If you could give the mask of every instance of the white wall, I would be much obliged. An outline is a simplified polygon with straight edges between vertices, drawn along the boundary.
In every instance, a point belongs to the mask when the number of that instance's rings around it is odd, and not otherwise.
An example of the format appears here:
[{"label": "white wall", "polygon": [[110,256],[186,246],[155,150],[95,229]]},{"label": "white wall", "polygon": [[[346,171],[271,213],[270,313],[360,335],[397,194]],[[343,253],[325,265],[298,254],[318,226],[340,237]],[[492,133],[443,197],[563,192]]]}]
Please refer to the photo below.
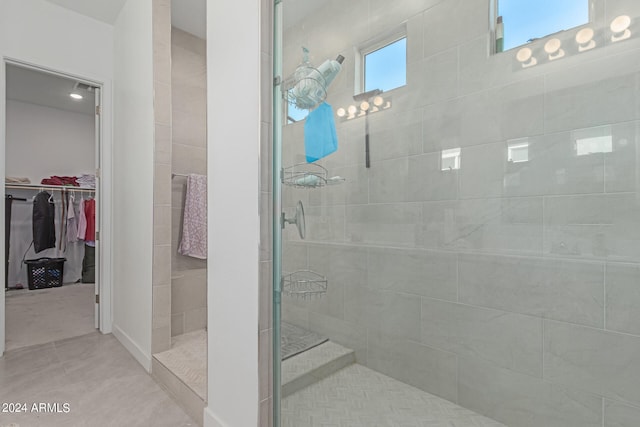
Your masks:
[{"label": "white wall", "polygon": [[6,148],[5,155],[7,176],[28,177],[32,183],[40,183],[41,179],[54,175],[78,176],[84,173],[95,174],[95,120],[93,116],[14,100],[7,100],[7,111]]},{"label": "white wall", "polygon": [[[12,59],[103,84],[103,118],[102,140],[103,182],[108,183],[110,179],[111,159],[111,83],[113,76],[113,27],[106,24],[80,15],[42,0],[1,0],[0,5],[0,56],[6,60]],[[4,153],[5,139],[5,73],[4,64],[0,64],[0,152]],[[4,291],[0,295],[0,354],[4,348]],[[109,245],[111,232],[110,221],[106,220],[102,228],[102,245]],[[102,207],[110,206],[111,188],[105,184],[101,192]],[[111,313],[107,310],[102,317],[102,330],[109,333],[111,325]],[[103,252],[101,259],[102,265],[109,265],[111,253]],[[103,284],[110,282],[109,269],[104,269]],[[102,288],[103,302],[110,299],[108,288]],[[0,162],[0,176],[4,176],[4,162]],[[108,219],[109,211],[103,210],[100,217]],[[0,240],[4,241],[4,227],[0,227]],[[0,259],[4,259],[4,244],[0,249]],[[4,263],[0,263],[0,275],[4,275]],[[0,224],[4,221],[4,209],[0,214]],[[4,196],[4,187],[0,187],[0,196]]]},{"label": "white wall", "polygon": [[113,216],[114,230],[114,268],[113,301],[114,310],[113,329],[114,334],[146,369],[150,370],[151,356],[153,208],[154,111],[153,106],[152,10],[151,0],[129,0],[123,8],[114,27],[114,79],[114,195]]},{"label": "white wall", "polygon": [[[231,2],[208,2],[207,37],[208,111],[208,185],[209,209],[208,213],[209,235],[208,294],[208,403],[204,416],[206,427],[249,427],[258,425],[258,321],[259,213],[260,69],[260,0],[238,0]],[[229,35],[233,35],[233,43],[229,43]]]}]

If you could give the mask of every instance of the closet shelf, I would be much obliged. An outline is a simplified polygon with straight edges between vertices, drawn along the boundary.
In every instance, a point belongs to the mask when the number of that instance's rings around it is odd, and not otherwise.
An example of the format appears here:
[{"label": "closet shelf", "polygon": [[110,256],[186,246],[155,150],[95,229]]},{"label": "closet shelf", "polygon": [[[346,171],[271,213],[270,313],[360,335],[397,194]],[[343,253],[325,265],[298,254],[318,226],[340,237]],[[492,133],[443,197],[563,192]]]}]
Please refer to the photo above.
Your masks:
[{"label": "closet shelf", "polygon": [[15,189],[38,190],[66,190],[78,192],[91,193],[95,193],[96,190],[93,188],[82,187],[68,186],[46,185],[40,184],[28,184],[10,183],[6,183],[5,186],[6,189]]},{"label": "closet shelf", "polygon": [[282,169],[282,183],[285,185],[300,188],[315,188],[340,184],[346,181],[345,179],[339,176],[328,178],[328,173],[327,169],[314,163],[301,163]]},{"label": "closet shelf", "polygon": [[327,278],[311,270],[300,270],[283,276],[282,288],[282,292],[286,295],[298,298],[304,299],[323,296],[327,291],[328,283]]}]

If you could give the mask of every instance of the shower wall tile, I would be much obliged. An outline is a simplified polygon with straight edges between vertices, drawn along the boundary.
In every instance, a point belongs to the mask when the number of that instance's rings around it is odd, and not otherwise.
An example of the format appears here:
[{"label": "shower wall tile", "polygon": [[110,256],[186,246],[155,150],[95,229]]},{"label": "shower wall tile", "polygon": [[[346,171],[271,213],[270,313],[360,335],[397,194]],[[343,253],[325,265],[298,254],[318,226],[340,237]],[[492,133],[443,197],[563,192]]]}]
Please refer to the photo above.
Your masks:
[{"label": "shower wall tile", "polygon": [[201,330],[206,328],[207,324],[207,308],[200,308],[198,309],[189,310],[184,313],[184,332],[186,333]]},{"label": "shower wall tile", "polygon": [[271,330],[264,330],[259,333],[259,364],[260,362],[259,371],[260,375],[259,380],[259,395],[261,401],[269,397],[272,387],[271,375],[272,371],[270,368],[272,363],[272,337]]},{"label": "shower wall tile", "polygon": [[[422,153],[422,111],[418,109],[406,111],[396,111],[393,106],[390,110],[371,115],[369,119],[370,143],[370,152],[372,162],[401,158]],[[364,140],[362,140],[362,146],[364,151]]]},{"label": "shower wall tile", "polygon": [[172,314],[185,313],[192,310],[206,308],[206,299],[207,291],[205,286],[202,286],[202,280],[206,275],[206,270],[184,272],[183,276],[174,277],[172,281]]},{"label": "shower wall tile", "polygon": [[459,170],[442,170],[441,161],[442,156],[441,153],[430,153],[417,156],[413,156],[408,159],[408,185],[405,187],[408,192],[408,201],[449,200],[456,199],[458,195]]},{"label": "shower wall tile", "polygon": [[367,337],[368,342],[367,361],[367,366],[375,370],[423,390],[454,402],[458,401],[456,380],[457,362],[457,355],[429,347],[416,342],[378,332],[368,332]]},{"label": "shower wall tile", "polygon": [[640,335],[640,288],[638,279],[640,278],[640,266],[636,264],[618,264],[608,263],[606,269],[606,326],[608,330]]},{"label": "shower wall tile", "polygon": [[206,117],[204,116],[198,118],[202,119],[197,121],[193,120],[194,116],[190,113],[177,110],[173,112],[172,119],[173,139],[175,143],[203,148],[206,147],[206,123],[201,121]]},{"label": "shower wall tile", "polygon": [[153,289],[152,301],[154,310],[153,315],[153,329],[164,328],[170,327],[171,317],[169,313],[171,312],[171,289],[170,285],[164,285],[160,286],[155,286]]},{"label": "shower wall tile", "polygon": [[441,2],[425,11],[423,24],[424,32],[424,53],[427,57],[460,44],[487,31],[489,22],[488,18],[489,0],[480,0],[470,3],[464,0],[449,0]]},{"label": "shower wall tile", "polygon": [[153,222],[154,228],[154,245],[171,245],[171,205],[165,206],[154,206]]},{"label": "shower wall tile", "polygon": [[640,261],[640,214],[635,193],[617,193],[613,194],[552,197],[545,199],[545,253],[554,256],[568,256],[572,257],[621,261]]},{"label": "shower wall tile", "polygon": [[169,165],[156,163],[154,167],[154,205],[170,205],[171,201],[171,168]]},{"label": "shower wall tile", "polygon": [[410,91],[410,93],[414,93],[420,98],[420,105],[424,105],[433,104],[445,100],[455,98],[458,94],[458,49],[454,48],[428,57],[412,66],[410,65],[407,71],[408,84],[419,89],[416,91]]},{"label": "shower wall tile", "polygon": [[356,363],[366,364],[367,350],[367,327],[330,316],[326,316],[315,312],[309,312],[308,317],[308,328],[327,337],[332,341],[355,351],[356,359]]},{"label": "shower wall tile", "polygon": [[544,377],[549,381],[600,395],[610,399],[626,401],[636,405],[640,404],[640,348],[640,337],[603,331],[580,326],[550,321],[545,321],[544,368]]},{"label": "shower wall tile", "polygon": [[171,126],[160,124],[155,124],[154,147],[154,163],[161,164],[171,164],[172,147],[171,132]]},{"label": "shower wall tile", "polygon": [[498,88],[471,94],[463,97],[425,107],[423,130],[425,136],[424,147],[425,152],[432,152],[447,148],[465,147],[540,134],[544,132],[544,78],[539,77]]},{"label": "shower wall tile", "polygon": [[421,235],[420,244],[428,249],[452,249],[456,244],[459,236],[456,219],[458,205],[458,201],[438,201],[436,202],[427,202],[422,205],[422,214]]},{"label": "shower wall tile", "polygon": [[[261,121],[266,123],[270,122],[273,115],[272,90],[273,92],[273,72],[261,72],[261,80],[260,84],[261,96],[261,108],[260,113],[261,117]],[[266,53],[262,53],[260,58],[261,64],[261,70],[272,70],[272,56]]]},{"label": "shower wall tile", "polygon": [[[421,61],[424,56],[424,39],[422,23],[423,21],[423,10],[421,7],[418,12],[408,17],[406,22],[407,40],[407,65]],[[375,7],[379,7],[373,3],[381,4],[386,9],[393,7],[389,3],[383,0],[373,0],[370,4],[371,10],[373,11]],[[388,12],[380,15],[374,13],[375,17],[389,16]],[[397,5],[393,3],[393,6]]]},{"label": "shower wall tile", "polygon": [[542,320],[534,317],[431,299],[422,298],[422,321],[421,342],[428,346],[455,353],[462,356],[479,358],[495,365],[540,378],[542,377]]},{"label": "shower wall tile", "polygon": [[409,161],[406,157],[401,159],[397,159],[378,162],[372,162],[369,174],[369,199],[371,203],[385,203],[402,202],[407,201],[408,195]]},{"label": "shower wall tile", "polygon": [[353,243],[364,243],[376,245],[381,245],[411,247],[416,247],[420,240],[421,204],[407,203],[403,204],[390,204],[346,206],[346,241]]},{"label": "shower wall tile", "polygon": [[154,102],[155,122],[158,123],[167,125],[171,125],[171,85],[162,83],[156,81],[154,84]]},{"label": "shower wall tile", "polygon": [[362,204],[367,204],[369,199],[369,170],[361,166],[348,166],[336,167],[328,171],[328,176],[333,177],[338,176],[344,178],[344,182],[336,185],[331,185],[323,188],[319,191],[309,191],[309,204],[312,206],[323,206],[342,205],[349,204],[353,205]]},{"label": "shower wall tile", "polygon": [[527,375],[501,368],[471,357],[459,357],[458,388],[459,397],[458,404],[504,423],[511,427],[602,427],[602,399],[589,393],[583,393]]},{"label": "shower wall tile", "polygon": [[[173,156],[172,169],[174,173],[189,174],[193,173],[202,175],[206,175],[207,171],[206,148],[195,147],[188,145],[178,143],[174,143],[173,148]],[[186,182],[186,178],[180,178],[183,180]]]},{"label": "shower wall tile", "polygon": [[272,228],[272,223],[273,211],[272,206],[273,202],[271,193],[262,192],[260,202],[260,261],[265,261],[271,259],[272,243],[272,237],[273,233]]},{"label": "shower wall tile", "polygon": [[546,318],[581,324],[600,328],[604,328],[604,265],[600,263],[592,263],[534,258],[463,254],[459,255],[459,298],[462,303],[499,309]]},{"label": "shower wall tile", "polygon": [[528,143],[528,161],[519,163],[508,163],[506,167],[504,193],[509,196],[552,195],[557,194],[599,193],[604,191],[604,158],[602,154],[595,154],[580,156],[576,156],[574,134],[569,132],[541,135],[518,140],[517,143]]},{"label": "shower wall tile", "polygon": [[472,250],[476,251],[521,254],[542,254],[542,224],[543,202],[541,198],[503,198],[501,199],[474,199],[462,200],[458,202],[456,213],[457,235],[456,239],[451,246],[462,250]]},{"label": "shower wall tile", "polygon": [[545,131],[552,132],[582,128],[593,126],[627,121],[635,119],[636,96],[635,91],[635,75],[628,75],[606,79],[593,80],[582,84],[568,83],[564,84],[555,82],[557,78],[564,83],[565,79],[574,78],[575,72],[571,77],[564,72],[558,75],[552,74],[547,76],[547,84],[550,88],[545,95]]},{"label": "shower wall tile", "polygon": [[636,427],[640,418],[640,408],[630,406],[620,403],[608,400],[605,399],[604,408],[604,427]]},{"label": "shower wall tile", "polygon": [[[459,172],[460,180],[460,198],[477,198],[500,197],[503,195],[503,186],[507,161],[507,147],[505,143],[500,142],[465,148],[461,150],[461,168]],[[477,178],[482,176],[482,180]]]},{"label": "shower wall tile", "polygon": [[347,285],[345,289],[345,320],[366,327],[369,332],[379,332],[404,338],[415,341],[420,341],[420,299],[412,295],[383,291],[376,291],[365,287]]},{"label": "shower wall tile", "polygon": [[[400,3],[390,3],[384,0],[371,0],[369,6],[369,16],[368,20],[371,28],[371,32],[370,36],[374,36],[385,30],[389,23],[393,23],[402,22],[417,15],[422,20],[421,16],[422,12],[444,1],[445,0],[416,0]],[[420,52],[422,55],[422,48]]]},{"label": "shower wall tile", "polygon": [[171,337],[175,336],[180,335],[185,333],[184,326],[184,313],[179,313],[181,314],[171,316]]},{"label": "shower wall tile", "polygon": [[[322,241],[341,242],[345,240],[345,206],[334,206],[330,207],[320,206],[310,206],[305,209],[306,233],[306,239],[310,241]],[[291,235],[297,236],[298,232],[295,225],[287,225],[287,232]]]},{"label": "shower wall tile", "polygon": [[309,318],[312,314],[305,308],[300,307],[294,304],[295,300],[292,298],[284,295],[282,301],[282,321],[307,329],[310,329],[309,322]]},{"label": "shower wall tile", "polygon": [[262,261],[259,268],[260,274],[260,280],[259,284],[260,288],[259,305],[260,303],[259,314],[259,330],[262,331],[271,328],[272,324],[271,320],[272,318],[272,298],[273,292],[272,265],[272,261]]},{"label": "shower wall tile", "polygon": [[377,290],[391,291],[455,301],[457,297],[457,254],[429,251],[424,251],[393,249],[379,249],[371,248],[368,255],[367,278],[362,284]]},{"label": "shower wall tile", "polygon": [[291,273],[298,270],[309,269],[309,257],[308,253],[309,249],[308,245],[297,242],[293,242],[283,239],[282,250],[282,269],[283,273]]},{"label": "shower wall tile", "polygon": [[161,285],[165,285],[169,283],[171,279],[171,269],[170,256],[171,250],[170,246],[154,245],[153,262],[153,271],[152,275],[153,279],[153,286]]},{"label": "shower wall tile", "polygon": [[273,149],[272,138],[272,127],[270,123],[261,122],[260,149],[260,173],[261,171],[260,179],[261,191],[272,191],[272,161],[273,157],[272,153]]},{"label": "shower wall tile", "polygon": [[628,122],[607,127],[603,130],[610,132],[612,140],[612,152],[604,154],[605,160],[605,192],[634,192],[638,188],[638,184],[637,180],[638,174],[635,167],[638,153],[637,146],[640,141],[638,133],[638,122]]}]

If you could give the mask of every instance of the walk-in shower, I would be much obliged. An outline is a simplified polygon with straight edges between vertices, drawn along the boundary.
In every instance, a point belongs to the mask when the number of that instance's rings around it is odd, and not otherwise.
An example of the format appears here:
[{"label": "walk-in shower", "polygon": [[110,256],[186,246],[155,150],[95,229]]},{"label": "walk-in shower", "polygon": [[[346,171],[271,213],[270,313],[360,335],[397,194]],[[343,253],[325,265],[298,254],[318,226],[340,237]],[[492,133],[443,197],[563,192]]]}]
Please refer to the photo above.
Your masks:
[{"label": "walk-in shower", "polygon": [[[558,10],[555,2],[511,0],[338,1],[287,0],[276,2],[274,65],[275,80],[273,161],[274,245],[274,426],[384,426],[635,427],[640,425],[640,146],[640,3],[630,0],[575,0]],[[292,103],[289,79],[303,62],[313,68],[339,54],[345,59],[322,100],[305,109]],[[321,123],[336,134],[338,149],[309,164],[309,145],[315,141],[306,117],[327,104],[333,113]],[[282,361],[281,322],[301,336],[313,337],[307,349]],[[285,286],[298,286],[299,294],[287,292]],[[375,96],[357,97],[377,88]],[[292,223],[305,226],[302,234]]]}]

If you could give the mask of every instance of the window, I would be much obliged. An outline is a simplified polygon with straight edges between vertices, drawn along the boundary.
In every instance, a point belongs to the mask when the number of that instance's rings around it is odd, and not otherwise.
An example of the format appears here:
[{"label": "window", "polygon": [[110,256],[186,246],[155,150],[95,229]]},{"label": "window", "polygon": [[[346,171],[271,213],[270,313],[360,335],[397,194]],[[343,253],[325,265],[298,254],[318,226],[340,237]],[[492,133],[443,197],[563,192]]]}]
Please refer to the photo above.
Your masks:
[{"label": "window", "polygon": [[523,138],[525,139],[515,140],[508,143],[508,162],[515,163],[527,162],[529,159],[529,143],[528,138]]},{"label": "window", "polygon": [[362,51],[363,74],[364,80],[364,92],[368,92],[372,90],[379,89],[383,91],[388,91],[406,85],[406,75],[407,51],[406,46],[407,38],[404,36],[389,43],[387,38],[387,43],[379,44]]},{"label": "window", "polygon": [[[289,124],[301,121],[305,119],[309,113],[309,110],[297,108],[297,106],[290,102],[285,102],[286,123]],[[288,89],[291,91],[292,89]]]},{"label": "window", "polygon": [[452,149],[444,150],[441,153],[441,170],[443,171],[456,170],[460,169],[461,148]]},{"label": "window", "polygon": [[[589,9],[590,0],[497,0],[497,10],[498,22],[502,22],[502,29],[497,23],[496,32],[496,52],[507,50],[526,44],[531,41],[563,30],[567,30],[590,22]],[[500,34],[504,35],[501,43]]]}]

